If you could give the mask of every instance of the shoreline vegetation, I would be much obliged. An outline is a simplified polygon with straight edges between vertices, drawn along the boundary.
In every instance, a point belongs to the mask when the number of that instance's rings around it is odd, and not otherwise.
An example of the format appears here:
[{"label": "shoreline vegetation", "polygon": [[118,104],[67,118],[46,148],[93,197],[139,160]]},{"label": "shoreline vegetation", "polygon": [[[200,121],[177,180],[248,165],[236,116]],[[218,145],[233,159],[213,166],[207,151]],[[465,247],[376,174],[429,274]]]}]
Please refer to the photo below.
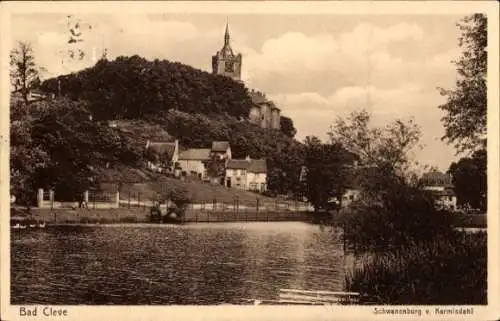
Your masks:
[{"label": "shoreline vegetation", "polygon": [[[25,208],[13,207],[11,210],[11,216],[23,216],[46,222],[48,225],[63,224],[84,224],[145,223],[150,223],[150,208],[127,208],[125,207],[113,209],[47,209],[31,208],[29,213]],[[229,211],[223,212],[215,212],[199,210],[188,211],[188,216],[184,223],[237,222],[295,221],[310,222],[312,223],[317,222],[316,217],[314,212],[301,211],[279,211],[243,212],[237,213]],[[487,228],[485,214],[454,214],[452,217],[453,227],[460,229],[483,229]],[[334,213],[333,222],[338,218]],[[328,222],[321,222],[328,224]]]}]

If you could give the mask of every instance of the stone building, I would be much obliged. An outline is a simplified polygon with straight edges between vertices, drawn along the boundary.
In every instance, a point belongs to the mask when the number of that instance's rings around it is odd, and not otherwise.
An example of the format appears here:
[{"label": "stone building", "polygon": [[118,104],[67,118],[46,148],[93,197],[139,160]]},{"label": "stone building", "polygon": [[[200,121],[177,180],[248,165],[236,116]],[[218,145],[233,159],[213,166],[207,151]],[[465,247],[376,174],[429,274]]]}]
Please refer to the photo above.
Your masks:
[{"label": "stone building", "polygon": [[249,114],[249,120],[254,123],[258,125],[262,128],[280,129],[280,109],[275,106],[274,102],[273,102],[266,98],[265,94],[258,91],[253,90],[249,93],[252,101],[252,107]]},{"label": "stone building", "polygon": [[241,77],[242,57],[241,53],[235,54],[232,49],[230,45],[230,37],[228,25],[226,23],[226,29],[224,39],[224,44],[221,50],[216,53],[212,58],[212,66],[213,74],[222,75],[229,77],[237,81],[241,81]]},{"label": "stone building", "polygon": [[[281,112],[279,108],[277,108],[273,102],[266,98],[265,94],[254,90],[252,90],[249,94],[252,101],[252,107],[248,116],[249,121],[258,125],[262,128],[280,129]],[[230,37],[228,25],[226,23],[226,29],[224,39],[224,44],[221,50],[216,53],[212,58],[212,68],[213,74],[226,76],[231,78],[236,81],[241,82],[242,57],[241,53],[235,54],[232,49],[230,43]]]}]

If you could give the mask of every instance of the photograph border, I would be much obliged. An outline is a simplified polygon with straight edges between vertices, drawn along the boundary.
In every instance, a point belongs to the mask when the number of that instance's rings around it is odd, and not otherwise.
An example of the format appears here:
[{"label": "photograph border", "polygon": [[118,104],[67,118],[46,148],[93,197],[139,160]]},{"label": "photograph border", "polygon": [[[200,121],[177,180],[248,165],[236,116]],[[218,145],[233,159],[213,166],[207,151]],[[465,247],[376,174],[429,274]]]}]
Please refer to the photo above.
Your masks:
[{"label": "photograph border", "polygon": [[[488,239],[488,306],[473,306],[475,312],[471,317],[429,314],[424,314],[418,319],[441,320],[447,319],[492,320],[500,318],[499,297],[500,251],[499,178],[499,81],[498,77],[499,65],[499,4],[495,1],[436,1],[432,2],[418,1],[405,2],[387,1],[314,1],[310,2],[294,1],[222,1],[218,2],[204,1],[145,2],[125,1],[94,2],[90,1],[58,2],[8,2],[0,3],[0,30],[1,60],[0,97],[3,108],[0,117],[1,144],[0,149],[0,198],[1,292],[1,302],[0,319],[5,320],[26,320],[34,318],[19,316],[19,305],[10,305],[10,238],[9,217],[10,213],[9,182],[9,107],[10,89],[8,54],[11,47],[10,32],[10,19],[12,15],[32,12],[45,13],[63,13],[76,12],[80,14],[99,13],[158,13],[163,11],[173,13],[232,14],[293,14],[302,15],[315,14],[348,15],[359,14],[370,15],[387,14],[436,15],[461,14],[465,15],[476,12],[484,12],[488,18],[488,120],[488,206],[487,217]],[[191,320],[326,320],[351,319],[378,320],[411,318],[419,316],[392,315],[386,314],[377,315],[373,311],[375,306],[346,306],[310,307],[292,306],[288,307],[266,306],[112,306],[54,306],[56,308],[68,309],[69,317],[57,319],[80,320],[109,319],[132,320],[144,319]],[[404,308],[428,310],[434,311],[435,306],[400,306]]]}]

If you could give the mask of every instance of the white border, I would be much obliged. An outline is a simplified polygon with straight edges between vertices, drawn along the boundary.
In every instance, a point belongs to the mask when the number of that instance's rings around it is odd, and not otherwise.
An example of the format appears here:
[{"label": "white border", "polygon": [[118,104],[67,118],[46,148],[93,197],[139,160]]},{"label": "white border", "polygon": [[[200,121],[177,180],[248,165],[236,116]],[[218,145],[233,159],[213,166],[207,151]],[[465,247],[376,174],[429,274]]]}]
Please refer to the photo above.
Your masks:
[{"label": "white border", "polygon": [[[45,317],[30,318],[19,317],[17,306],[10,306],[10,249],[8,165],[9,145],[8,135],[9,129],[9,96],[8,55],[10,39],[9,18],[12,14],[33,12],[86,13],[153,13],[164,12],[218,14],[292,14],[296,15],[319,14],[339,15],[344,14],[416,14],[437,15],[460,14],[466,15],[475,12],[482,12],[488,14],[488,48],[489,52],[488,67],[488,254],[488,307],[474,307],[475,312],[472,317],[457,316],[451,319],[484,320],[500,319],[500,311],[495,303],[499,302],[499,233],[498,229],[500,224],[498,200],[499,190],[499,97],[498,64],[499,34],[498,25],[499,7],[495,1],[436,1],[432,2],[412,1],[401,2],[389,1],[369,2],[365,1],[341,2],[264,2],[256,1],[210,2],[206,1],[198,2],[84,2],[0,2],[1,86],[0,102],[3,108],[0,117],[1,146],[0,150],[1,230],[1,320],[41,319]],[[116,319],[125,320],[153,319],[182,320],[314,320],[364,319],[397,320],[409,318],[401,315],[373,315],[373,307],[347,306],[321,307],[284,307],[262,306],[249,307],[231,306],[147,306],[100,307],[78,306],[66,306],[70,314],[68,320]],[[451,318],[433,314],[419,318],[434,320],[442,320]],[[427,306],[422,309],[434,310],[433,306]]]}]

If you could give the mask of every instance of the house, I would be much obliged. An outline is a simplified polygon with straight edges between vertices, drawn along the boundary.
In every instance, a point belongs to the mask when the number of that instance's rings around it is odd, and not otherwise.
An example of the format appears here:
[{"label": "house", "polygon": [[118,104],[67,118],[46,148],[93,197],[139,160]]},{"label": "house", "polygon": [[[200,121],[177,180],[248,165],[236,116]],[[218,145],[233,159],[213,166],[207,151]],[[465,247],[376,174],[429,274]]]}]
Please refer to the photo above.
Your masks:
[{"label": "house", "polygon": [[145,150],[147,162],[147,167],[151,170],[161,172],[174,173],[176,168],[178,164],[179,156],[179,148],[178,139],[173,142],[151,141],[148,140],[146,144]]},{"label": "house", "polygon": [[441,207],[452,210],[457,210],[457,198],[453,189],[453,186],[451,176],[436,170],[434,170],[423,174],[421,181],[424,189],[430,191],[436,199],[436,204]]},{"label": "house", "polygon": [[181,171],[182,176],[194,176],[200,179],[207,179],[207,173],[205,165],[205,162],[210,159],[211,149],[207,148],[192,148],[180,152],[179,155],[179,160],[178,160]]},{"label": "house", "polygon": [[212,144],[211,153],[216,156],[220,159],[223,159],[228,160],[232,158],[230,145],[228,141],[213,141]]},{"label": "house", "polygon": [[232,187],[244,190],[263,192],[267,190],[267,163],[265,159],[252,159],[249,156],[245,159],[230,159],[227,164],[226,169],[226,187]]}]

